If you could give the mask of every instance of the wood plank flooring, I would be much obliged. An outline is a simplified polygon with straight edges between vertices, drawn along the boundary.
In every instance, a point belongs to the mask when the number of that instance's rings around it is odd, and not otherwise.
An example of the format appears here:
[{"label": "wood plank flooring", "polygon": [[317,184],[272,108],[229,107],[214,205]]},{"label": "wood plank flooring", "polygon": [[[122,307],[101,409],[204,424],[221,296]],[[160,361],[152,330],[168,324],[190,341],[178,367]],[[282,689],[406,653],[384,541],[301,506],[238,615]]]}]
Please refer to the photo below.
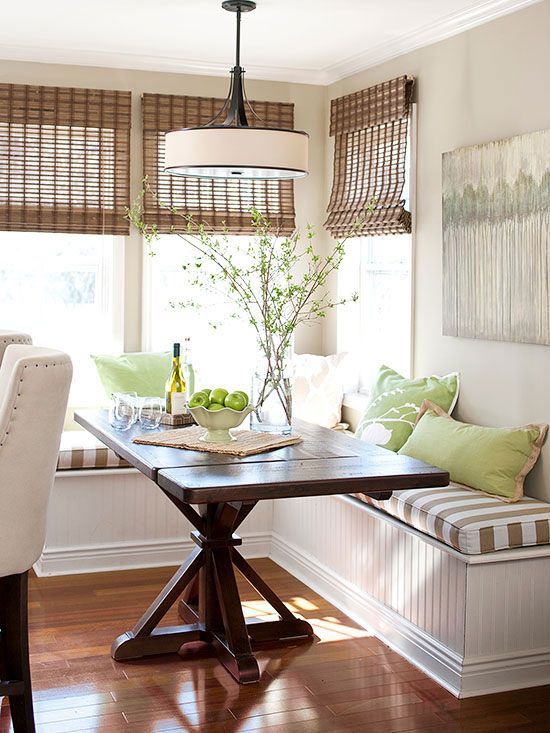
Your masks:
[{"label": "wood plank flooring", "polygon": [[[319,640],[303,645],[266,648],[257,654],[264,677],[257,685],[239,686],[200,643],[178,655],[128,663],[115,663],[109,656],[110,643],[118,634],[130,628],[172,572],[171,568],[30,579],[31,660],[34,684],[37,728],[39,733],[93,732],[98,733],[147,733],[173,731],[200,733],[331,733],[425,731],[435,733],[517,731],[548,731],[550,727],[550,687],[538,688],[459,701],[269,559],[255,560],[253,564],[291,608],[312,622]],[[256,616],[270,614],[269,607],[243,582],[241,586],[247,615]],[[0,733],[12,731],[6,699],[0,710]],[[175,610],[165,623],[177,623]]]}]

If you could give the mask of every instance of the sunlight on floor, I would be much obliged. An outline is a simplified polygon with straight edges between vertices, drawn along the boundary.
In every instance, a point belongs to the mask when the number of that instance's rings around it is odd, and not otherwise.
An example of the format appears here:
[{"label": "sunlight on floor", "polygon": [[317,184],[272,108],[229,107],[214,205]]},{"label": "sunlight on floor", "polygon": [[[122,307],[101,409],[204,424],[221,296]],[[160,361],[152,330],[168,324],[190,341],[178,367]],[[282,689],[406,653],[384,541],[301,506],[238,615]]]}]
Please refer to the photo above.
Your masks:
[{"label": "sunlight on floor", "polygon": [[[287,608],[298,615],[303,615],[314,627],[316,635],[321,643],[356,638],[361,638],[371,636],[369,632],[358,626],[347,625],[333,616],[314,616],[311,612],[319,609],[316,605],[302,598],[292,598],[292,603],[285,603]],[[249,601],[243,603],[244,614],[246,618],[261,617],[267,621],[277,618],[269,604],[263,600]],[[308,611],[307,615],[301,614],[301,611]]]},{"label": "sunlight on floor", "polygon": [[308,621],[313,625],[315,633],[321,642],[329,642],[338,641],[355,638],[362,638],[370,636],[369,632],[364,629],[343,624],[339,621],[330,617],[324,617],[320,619],[308,618]]},{"label": "sunlight on floor", "polygon": [[306,599],[301,597],[292,597],[291,602],[286,604],[290,608],[294,607],[295,610],[310,611],[317,610],[317,606],[312,603]]},{"label": "sunlight on floor", "polygon": [[[334,616],[322,616],[319,606],[302,596],[292,596],[291,600],[285,602],[286,607],[294,613],[307,619],[314,627],[316,635],[320,643],[339,641],[350,639],[368,637],[372,635],[363,628],[343,622]],[[262,599],[258,598],[257,600],[247,600],[242,603],[245,618],[261,617],[266,620],[275,620],[277,617],[270,605]],[[313,612],[318,611],[318,616]]]}]

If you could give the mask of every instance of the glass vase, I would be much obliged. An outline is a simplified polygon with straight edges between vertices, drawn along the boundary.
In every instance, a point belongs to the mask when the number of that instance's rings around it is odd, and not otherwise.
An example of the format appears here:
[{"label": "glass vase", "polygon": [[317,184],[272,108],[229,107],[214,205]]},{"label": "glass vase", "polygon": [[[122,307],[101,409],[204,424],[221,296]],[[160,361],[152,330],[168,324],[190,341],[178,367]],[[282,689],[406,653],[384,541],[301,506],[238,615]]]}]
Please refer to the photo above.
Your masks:
[{"label": "glass vase", "polygon": [[260,432],[269,432],[287,435],[291,433],[292,411],[292,350],[289,346],[279,364],[270,364],[267,359],[261,360],[257,366],[253,377],[252,390],[252,402],[254,409],[250,417],[250,426],[252,430]]}]

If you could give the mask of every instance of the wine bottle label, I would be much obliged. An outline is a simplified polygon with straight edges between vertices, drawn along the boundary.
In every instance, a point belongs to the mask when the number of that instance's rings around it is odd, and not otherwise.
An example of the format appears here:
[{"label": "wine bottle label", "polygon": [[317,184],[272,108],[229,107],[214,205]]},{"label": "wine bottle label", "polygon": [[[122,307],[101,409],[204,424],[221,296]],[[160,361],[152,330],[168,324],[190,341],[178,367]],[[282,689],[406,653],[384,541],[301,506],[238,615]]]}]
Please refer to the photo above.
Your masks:
[{"label": "wine bottle label", "polygon": [[186,394],[183,392],[172,392],[170,396],[171,402],[171,415],[182,415],[186,413]]}]

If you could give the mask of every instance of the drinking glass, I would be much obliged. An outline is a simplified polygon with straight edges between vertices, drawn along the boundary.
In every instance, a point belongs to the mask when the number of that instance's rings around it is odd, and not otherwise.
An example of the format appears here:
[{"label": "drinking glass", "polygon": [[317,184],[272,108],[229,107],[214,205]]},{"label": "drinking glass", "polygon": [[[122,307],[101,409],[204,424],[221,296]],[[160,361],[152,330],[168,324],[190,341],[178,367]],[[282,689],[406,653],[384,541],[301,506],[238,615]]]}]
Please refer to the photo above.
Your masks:
[{"label": "drinking glass", "polygon": [[138,417],[138,405],[136,392],[118,392],[112,394],[112,404],[110,412],[110,423],[113,428],[123,431],[128,430],[136,421]]},{"label": "drinking glass", "polygon": [[144,429],[152,430],[158,428],[163,414],[164,409],[163,400],[159,398],[151,397],[147,397],[142,400],[139,412],[139,421]]}]

